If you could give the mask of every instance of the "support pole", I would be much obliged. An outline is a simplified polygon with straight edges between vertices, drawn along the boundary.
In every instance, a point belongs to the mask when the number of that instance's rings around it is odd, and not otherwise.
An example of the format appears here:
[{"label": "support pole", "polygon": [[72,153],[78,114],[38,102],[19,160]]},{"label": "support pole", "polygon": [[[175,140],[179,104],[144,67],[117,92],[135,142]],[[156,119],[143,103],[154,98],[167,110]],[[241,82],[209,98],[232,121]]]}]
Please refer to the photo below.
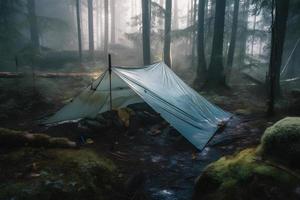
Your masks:
[{"label": "support pole", "polygon": [[109,83],[110,81],[109,86],[110,100],[110,111],[112,111],[112,84],[111,77],[112,69],[111,58],[111,54],[108,54],[109,71]]}]

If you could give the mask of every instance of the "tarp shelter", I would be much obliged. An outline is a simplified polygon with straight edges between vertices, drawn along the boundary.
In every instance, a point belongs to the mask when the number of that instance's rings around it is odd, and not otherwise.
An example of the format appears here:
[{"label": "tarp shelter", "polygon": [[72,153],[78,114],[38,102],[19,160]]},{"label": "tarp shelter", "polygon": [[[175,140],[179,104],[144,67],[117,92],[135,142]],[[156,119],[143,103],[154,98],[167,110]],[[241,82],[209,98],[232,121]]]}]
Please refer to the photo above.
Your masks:
[{"label": "tarp shelter", "polygon": [[231,114],[224,111],[206,100],[186,84],[167,66],[163,63],[160,63],[142,67],[112,67],[111,79],[110,80],[109,70],[106,71],[76,98],[47,120],[46,123],[56,123],[64,121],[76,120],[88,117],[93,118],[98,114],[110,110],[110,101],[111,99],[113,109],[118,109],[136,103],[145,102],[148,104],[176,129],[188,140],[200,150],[204,147],[217,130],[220,124],[229,119]]}]

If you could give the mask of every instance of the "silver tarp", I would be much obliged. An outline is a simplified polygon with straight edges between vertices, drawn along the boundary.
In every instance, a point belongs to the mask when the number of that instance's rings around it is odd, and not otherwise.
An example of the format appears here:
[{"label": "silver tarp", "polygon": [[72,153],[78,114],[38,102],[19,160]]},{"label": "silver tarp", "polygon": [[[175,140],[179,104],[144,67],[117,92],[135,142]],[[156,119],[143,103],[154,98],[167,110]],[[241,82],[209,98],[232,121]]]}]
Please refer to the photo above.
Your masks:
[{"label": "silver tarp", "polygon": [[[217,130],[220,124],[230,119],[231,114],[222,110],[209,102],[186,84],[167,66],[163,63],[158,63],[151,66],[130,68],[124,67],[112,67],[112,97],[113,109],[121,108],[134,103],[145,102],[148,104],[176,129],[188,140],[199,149],[203,148]],[[109,86],[109,74],[107,70],[89,87],[85,89],[82,93],[69,104],[64,107],[53,116],[48,119],[45,123],[56,123],[66,121],[75,120],[88,117],[91,118],[95,117],[98,113],[102,113],[110,109]]]}]

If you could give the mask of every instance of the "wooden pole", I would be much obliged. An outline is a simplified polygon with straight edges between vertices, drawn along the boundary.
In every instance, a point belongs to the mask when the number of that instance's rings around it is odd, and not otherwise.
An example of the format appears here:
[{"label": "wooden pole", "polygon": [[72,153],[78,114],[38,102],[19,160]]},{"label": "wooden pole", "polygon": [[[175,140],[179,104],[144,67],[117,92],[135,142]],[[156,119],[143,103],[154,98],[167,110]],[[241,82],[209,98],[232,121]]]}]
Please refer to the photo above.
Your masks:
[{"label": "wooden pole", "polygon": [[109,90],[110,96],[110,111],[112,111],[112,84],[111,77],[112,69],[111,58],[111,54],[108,54],[109,71],[109,79],[110,85],[109,83],[109,88],[110,92]]}]

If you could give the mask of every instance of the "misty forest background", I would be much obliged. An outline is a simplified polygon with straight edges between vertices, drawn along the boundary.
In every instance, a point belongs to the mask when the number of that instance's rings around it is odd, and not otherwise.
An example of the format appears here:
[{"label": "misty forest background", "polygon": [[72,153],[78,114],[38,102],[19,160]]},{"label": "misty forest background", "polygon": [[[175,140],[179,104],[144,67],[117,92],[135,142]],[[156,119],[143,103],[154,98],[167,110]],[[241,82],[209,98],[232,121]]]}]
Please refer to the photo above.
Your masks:
[{"label": "misty forest background", "polygon": [[[113,65],[123,66],[127,65],[140,66],[163,61],[173,69],[180,77],[197,90],[206,91],[218,90],[222,92],[230,90],[240,97],[243,90],[255,87],[255,91],[247,90],[248,95],[244,98],[250,101],[254,92],[261,98],[261,107],[266,110],[267,103],[269,113],[273,113],[275,98],[286,107],[290,104],[290,93],[294,94],[299,85],[299,58],[300,4],[298,0],[282,1],[260,0],[229,0],[225,1],[207,0],[154,0],[150,1],[130,0],[62,0],[1,0],[0,7],[0,77],[14,79],[1,79],[3,95],[7,90],[13,96],[13,91],[22,96],[25,90],[31,95],[38,96],[48,103],[52,103],[56,109],[67,99],[78,93],[77,89],[87,85],[103,71],[107,68],[107,55],[111,52]],[[21,106],[20,99],[6,97],[7,93],[2,98],[6,103],[1,108],[9,112],[9,108]],[[58,80],[50,78],[63,77],[80,77],[80,81]],[[64,93],[58,93],[59,88],[65,88]],[[8,119],[10,114],[3,114],[3,119]],[[257,98],[252,101],[256,104]],[[34,109],[33,105],[28,110]]]},{"label": "misty forest background", "polygon": [[[300,124],[299,117],[284,117],[300,115],[300,0],[0,0],[0,181],[0,199],[49,199],[95,200],[112,199],[141,200],[154,199],[231,199],[299,199],[300,164],[299,160]],[[51,116],[77,96],[108,68],[108,54],[112,54],[112,66],[141,66],[163,61],[182,79],[210,102],[233,114],[229,122],[218,124],[218,130],[202,151],[198,150],[146,103],[136,104],[99,114],[95,118],[56,124],[52,126],[42,126],[41,122]],[[85,94],[83,100],[96,105],[95,100]]]}]

